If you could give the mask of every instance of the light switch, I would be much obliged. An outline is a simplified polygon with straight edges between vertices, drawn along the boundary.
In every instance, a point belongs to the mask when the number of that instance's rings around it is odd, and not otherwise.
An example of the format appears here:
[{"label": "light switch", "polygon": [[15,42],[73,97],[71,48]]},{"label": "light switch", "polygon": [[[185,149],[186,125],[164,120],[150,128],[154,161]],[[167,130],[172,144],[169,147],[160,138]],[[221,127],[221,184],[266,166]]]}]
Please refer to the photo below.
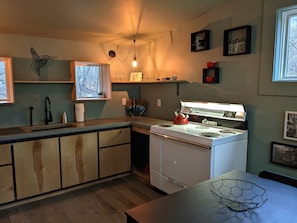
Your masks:
[{"label": "light switch", "polygon": [[157,107],[161,107],[161,99],[157,99]]},{"label": "light switch", "polygon": [[122,105],[126,105],[126,98],[122,98]]}]

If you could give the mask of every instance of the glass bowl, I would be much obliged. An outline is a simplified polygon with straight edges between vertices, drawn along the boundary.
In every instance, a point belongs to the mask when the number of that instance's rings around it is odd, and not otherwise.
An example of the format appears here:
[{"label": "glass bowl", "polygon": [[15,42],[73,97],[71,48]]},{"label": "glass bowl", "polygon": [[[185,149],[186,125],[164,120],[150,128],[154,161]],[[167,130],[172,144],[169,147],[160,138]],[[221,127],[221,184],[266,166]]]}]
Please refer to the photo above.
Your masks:
[{"label": "glass bowl", "polygon": [[236,179],[223,179],[217,181],[211,182],[210,186],[210,190],[213,195],[218,201],[226,206],[231,210],[236,211],[246,211],[250,209],[254,209],[259,207],[263,205],[267,201],[268,197],[267,191],[262,187],[250,182],[244,180]]}]

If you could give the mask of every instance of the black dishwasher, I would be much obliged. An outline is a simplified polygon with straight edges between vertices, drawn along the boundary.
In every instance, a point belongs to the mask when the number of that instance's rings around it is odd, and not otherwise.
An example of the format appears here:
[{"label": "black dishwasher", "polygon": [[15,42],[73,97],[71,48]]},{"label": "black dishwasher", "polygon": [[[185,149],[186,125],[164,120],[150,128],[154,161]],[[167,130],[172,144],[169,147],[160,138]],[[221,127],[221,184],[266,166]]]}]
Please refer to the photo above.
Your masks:
[{"label": "black dishwasher", "polygon": [[132,138],[131,143],[131,155],[132,169],[132,173],[140,180],[148,184],[149,184],[149,129],[144,128],[135,126],[132,126],[131,137]]}]

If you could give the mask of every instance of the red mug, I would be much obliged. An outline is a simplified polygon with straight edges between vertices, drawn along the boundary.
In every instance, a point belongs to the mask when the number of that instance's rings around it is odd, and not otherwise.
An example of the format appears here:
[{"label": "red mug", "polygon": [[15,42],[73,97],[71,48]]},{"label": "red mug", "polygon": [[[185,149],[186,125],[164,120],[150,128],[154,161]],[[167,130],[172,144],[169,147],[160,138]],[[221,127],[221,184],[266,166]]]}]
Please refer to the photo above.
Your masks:
[{"label": "red mug", "polygon": [[206,76],[206,78],[205,78],[207,83],[212,83],[214,81],[214,77],[210,76]]},{"label": "red mug", "polygon": [[207,62],[207,67],[210,68],[214,68],[216,64],[216,62],[214,61],[211,61]]}]

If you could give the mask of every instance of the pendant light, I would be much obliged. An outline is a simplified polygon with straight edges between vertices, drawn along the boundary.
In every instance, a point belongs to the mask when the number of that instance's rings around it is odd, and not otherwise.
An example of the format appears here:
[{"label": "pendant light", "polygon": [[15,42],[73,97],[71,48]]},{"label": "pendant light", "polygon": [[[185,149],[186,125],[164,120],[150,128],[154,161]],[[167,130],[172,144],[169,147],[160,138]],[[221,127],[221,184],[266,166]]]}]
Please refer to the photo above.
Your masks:
[{"label": "pendant light", "polygon": [[136,59],[136,54],[135,45],[135,41],[136,43],[135,36],[133,40],[134,54],[134,58],[131,64],[132,64],[132,67],[137,67],[138,63]]}]

